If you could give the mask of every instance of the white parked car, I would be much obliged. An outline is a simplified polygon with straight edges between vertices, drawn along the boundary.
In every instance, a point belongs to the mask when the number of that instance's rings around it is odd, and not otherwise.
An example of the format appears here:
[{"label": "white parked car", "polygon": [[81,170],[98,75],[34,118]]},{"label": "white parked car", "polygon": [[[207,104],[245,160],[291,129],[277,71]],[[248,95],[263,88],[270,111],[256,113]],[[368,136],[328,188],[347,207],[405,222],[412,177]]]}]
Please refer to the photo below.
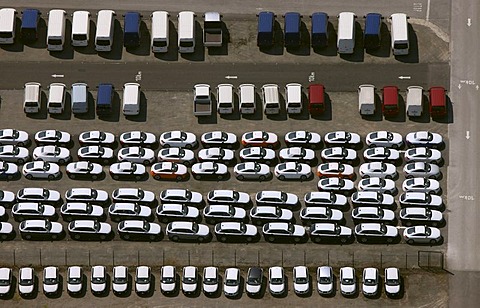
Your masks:
[{"label": "white parked car", "polygon": [[142,240],[154,241],[158,239],[162,232],[161,227],[158,223],[149,222],[144,219],[139,219],[137,220],[124,220],[118,224],[118,232],[121,238],[125,240],[135,239],[136,240]]},{"label": "white parked car", "polygon": [[154,134],[148,132],[140,131],[130,131],[121,134],[119,139],[122,146],[137,146],[152,147],[156,142],[156,138]]},{"label": "white parked car", "polygon": [[208,266],[210,267],[205,267],[203,270],[203,279],[202,286],[203,292],[207,295],[212,295],[216,294],[219,290],[219,283],[220,279],[219,275],[218,268],[213,266]]},{"label": "white parked car", "polygon": [[165,189],[159,195],[161,203],[179,203],[193,205],[197,206],[203,203],[203,197],[200,193],[186,189]]},{"label": "white parked car", "polygon": [[104,214],[103,207],[96,205],[84,202],[67,202],[61,206],[60,210],[62,217],[64,221],[69,222],[76,219],[95,219],[100,220],[104,218]]},{"label": "white parked car", "polygon": [[316,243],[320,243],[324,241],[337,241],[342,244],[346,243],[352,239],[352,230],[348,227],[340,225],[336,223],[331,223],[325,222],[327,223],[313,223],[310,227],[310,237],[312,241]]},{"label": "white parked car", "polygon": [[[28,219],[34,219],[43,218],[54,219],[56,215],[55,207],[51,205],[39,203],[40,202],[20,202],[15,204],[12,208],[12,215],[16,221],[22,221]],[[0,212],[5,212],[4,211],[4,208],[2,206],[3,211],[1,209]]]},{"label": "white parked car", "polygon": [[163,294],[171,294],[175,292],[176,288],[176,280],[177,282],[176,273],[176,269],[174,266],[166,265],[162,267],[160,273],[160,288]]},{"label": "white parked car", "polygon": [[290,222],[293,218],[293,212],[288,209],[284,209],[274,206],[259,206],[253,207],[250,211],[250,217],[253,223],[257,225],[261,226],[268,222],[279,221]]},{"label": "white parked car", "polygon": [[373,161],[388,162],[393,163],[397,162],[400,158],[400,153],[398,150],[386,148],[384,147],[379,147],[375,148],[370,148],[365,150],[363,154],[364,158],[367,162],[375,162]]},{"label": "white parked car", "polygon": [[418,244],[427,243],[432,245],[437,244],[442,241],[442,237],[441,232],[438,228],[434,227],[424,226],[412,226],[414,227],[409,227],[404,230],[403,235],[405,241],[409,244]]},{"label": "white parked car", "polygon": [[12,290],[12,281],[13,277],[12,270],[11,268],[0,268],[0,297],[4,297],[8,295],[9,295]]},{"label": "white parked car", "polygon": [[159,162],[171,162],[180,163],[188,167],[192,165],[196,161],[194,152],[192,150],[175,147],[170,147],[172,148],[160,149],[158,153],[158,157],[157,157]]},{"label": "white parked car", "polygon": [[353,181],[349,179],[345,179],[332,177],[333,178],[330,178],[320,179],[317,185],[319,191],[325,191],[337,193],[347,195],[351,193],[355,189]]},{"label": "white parked car", "polygon": [[26,178],[30,180],[35,179],[44,179],[53,180],[58,178],[62,175],[58,164],[41,161],[35,161],[27,163],[23,166],[22,173]]},{"label": "white parked car", "polygon": [[374,177],[363,179],[358,183],[358,190],[361,191],[374,191],[382,193],[395,194],[397,189],[396,188],[395,183],[393,180]]},{"label": "white parked car", "polygon": [[357,158],[357,153],[355,150],[347,148],[341,147],[333,147],[331,148],[327,148],[321,151],[321,157],[324,162],[346,162],[350,163],[354,162]]},{"label": "white parked car", "polygon": [[211,224],[216,224],[217,222],[238,221],[244,221],[247,215],[245,209],[231,205],[217,204],[212,204],[214,205],[209,205],[204,208],[203,213],[204,218],[206,223]]},{"label": "white parked car", "polygon": [[258,230],[254,225],[250,224],[246,224],[243,222],[221,222],[216,224],[214,228],[214,232],[216,236],[218,241],[222,242],[226,242],[230,240],[235,241],[240,241],[251,242],[258,237]]},{"label": "white parked car", "polygon": [[74,220],[68,224],[68,230],[70,235],[73,239],[78,240],[82,239],[82,237],[97,237],[101,240],[105,240],[112,233],[112,229],[110,224],[102,222],[98,222],[97,220]]},{"label": "white parked car", "polygon": [[31,267],[23,267],[19,269],[18,284],[18,290],[20,295],[23,296],[28,297],[33,296],[36,284],[36,277],[34,269]]},{"label": "white parked car", "polygon": [[151,272],[151,268],[148,266],[139,266],[136,268],[135,281],[135,290],[137,294],[147,294],[150,292],[151,288],[152,277]]},{"label": "white parked car", "polygon": [[300,147],[288,147],[290,148],[285,148],[280,150],[279,153],[279,157],[281,161],[292,161],[309,163],[315,159],[315,153],[312,149],[308,149]]},{"label": "white parked car", "polygon": [[376,239],[379,240],[384,240],[388,243],[392,243],[394,239],[398,237],[398,229],[394,226],[387,225],[383,223],[361,223],[356,225],[354,231],[358,241],[364,243],[370,240]]},{"label": "white parked car", "polygon": [[382,209],[381,207],[373,206],[361,206],[353,209],[351,213],[352,219],[355,223],[362,222],[378,222],[393,223],[395,220],[395,214],[392,210],[388,209]]},{"label": "white parked car", "polygon": [[239,192],[235,190],[222,190],[216,189],[218,190],[212,190],[208,192],[207,197],[207,201],[211,204],[229,204],[240,205],[244,206],[250,204],[251,202],[249,194],[244,192]]},{"label": "white parked car", "polygon": [[[134,202],[139,204],[152,205],[155,201],[155,194],[148,190],[144,190],[140,188],[118,188],[112,192],[112,202]],[[108,193],[107,196],[108,199]]]},{"label": "white parked car", "polygon": [[12,180],[13,179],[17,176],[18,172],[19,172],[18,167],[16,164],[2,161],[0,161],[0,179]]},{"label": "white parked car", "polygon": [[397,177],[397,173],[395,165],[388,163],[378,161],[378,162],[365,163],[360,166],[359,171],[360,176],[363,178],[375,177],[389,179],[393,179]]},{"label": "white parked car", "polygon": [[443,201],[441,196],[433,195],[423,192],[405,192],[400,195],[399,200],[401,207],[425,207],[435,209],[443,209]]},{"label": "white parked car", "polygon": [[325,134],[324,139],[325,144],[328,146],[339,146],[356,147],[360,145],[361,143],[361,139],[359,134],[345,131],[333,131],[335,132],[330,132]]},{"label": "white parked car", "polygon": [[219,147],[213,147],[211,148],[203,149],[199,150],[198,154],[198,158],[200,162],[208,162],[206,161],[215,162],[220,162],[228,164],[232,163],[235,159],[235,153],[233,150],[221,148]]},{"label": "white parked car", "polygon": [[46,144],[55,145],[66,145],[70,143],[71,141],[71,136],[69,133],[57,130],[43,130],[36,133],[34,138],[37,144],[40,145],[48,145]]},{"label": "white parked car", "polygon": [[248,147],[250,148],[245,148],[240,151],[239,154],[240,160],[243,162],[255,162],[264,163],[268,165],[276,159],[276,155],[274,150],[268,148],[258,147]]},{"label": "white parked car", "polygon": [[293,282],[294,292],[299,295],[306,294],[310,291],[310,277],[307,266],[295,266],[293,269]]},{"label": "white parked car", "polygon": [[237,268],[227,268],[225,272],[224,279],[224,284],[223,289],[225,296],[230,297],[234,297],[238,295],[240,290],[240,281],[241,283],[240,270]]},{"label": "white parked car", "polygon": [[440,178],[441,174],[439,166],[433,164],[422,162],[412,162],[406,164],[403,169],[406,178],[408,179],[416,177],[420,177],[432,179],[436,179]]},{"label": "white parked car", "polygon": [[366,268],[363,270],[362,281],[362,293],[367,297],[371,297],[377,295],[379,288],[380,279],[379,272],[377,268]]},{"label": "white parked car", "polygon": [[16,145],[21,147],[26,146],[30,144],[29,136],[27,132],[21,130],[11,129],[1,129],[0,132],[0,145]]},{"label": "white parked car", "polygon": [[310,206],[327,206],[331,207],[342,208],[346,206],[348,201],[346,196],[340,194],[336,194],[332,192],[307,192],[304,197],[304,201],[307,207]]},{"label": "white parked car", "polygon": [[140,164],[149,165],[155,162],[155,156],[154,151],[150,149],[137,146],[132,146],[130,147],[123,148],[119,150],[117,155],[118,161],[122,162],[125,161],[132,162]]},{"label": "white parked car", "polygon": [[197,138],[193,133],[182,131],[176,130],[178,131],[173,131],[165,132],[161,134],[159,139],[160,145],[166,148],[171,147],[177,147],[190,149],[196,147],[197,143]]},{"label": "white parked car", "polygon": [[117,222],[122,220],[131,219],[135,220],[140,219],[145,220],[149,220],[152,214],[151,208],[133,203],[121,202],[123,203],[113,203],[109,206],[108,211],[110,217],[112,221]]},{"label": "white parked car", "polygon": [[285,142],[287,146],[299,146],[313,148],[317,148],[321,143],[321,136],[317,133],[306,131],[301,130],[299,131],[294,131],[288,132],[285,136]]},{"label": "white parked car", "polygon": [[331,267],[329,266],[319,266],[321,267],[317,267],[317,290],[320,295],[329,295],[333,293],[335,280],[334,281],[333,271]]},{"label": "white parked car", "polygon": [[407,179],[403,182],[402,187],[403,191],[408,192],[408,191],[415,192],[424,192],[434,194],[440,194],[441,191],[440,184],[437,180],[433,179],[419,178],[410,178],[412,179]]},{"label": "white parked car", "polygon": [[87,161],[81,161],[77,162],[69,163],[66,167],[66,172],[70,179],[83,178],[88,178],[94,180],[100,178],[103,174],[103,168],[100,164],[94,163]]},{"label": "white parked car", "polygon": [[194,294],[197,292],[198,284],[198,271],[197,267],[193,266],[186,266],[183,268],[182,279],[182,290],[184,294],[189,295]]},{"label": "white parked car", "polygon": [[106,292],[107,282],[107,277],[106,270],[105,266],[92,266],[91,272],[90,287],[93,294],[102,294]]},{"label": "white parked car", "polygon": [[213,147],[211,146],[220,147],[225,147],[230,149],[234,147],[237,143],[237,138],[235,134],[222,131],[211,131],[213,132],[209,132],[202,134],[201,138],[201,142],[204,147]]},{"label": "white parked car", "polygon": [[271,222],[265,224],[262,229],[263,235],[266,241],[270,242],[274,242],[279,239],[286,240],[292,240],[297,243],[301,241],[305,238],[306,232],[303,226],[290,223],[286,222]]},{"label": "white parked car", "polygon": [[308,224],[316,222],[342,222],[344,218],[343,213],[339,210],[335,209],[331,209],[327,207],[313,206],[307,207],[302,209],[300,213],[300,218],[304,224]]},{"label": "white parked car", "polygon": [[77,154],[79,160],[83,160],[95,162],[103,164],[108,164],[114,160],[114,154],[113,149],[97,145],[91,145],[89,146],[85,146],[78,149]]},{"label": "white parked car", "polygon": [[128,288],[129,282],[129,280],[128,267],[124,266],[115,266],[113,269],[112,285],[112,289],[115,294],[122,294],[126,292]]},{"label": "white parked car", "polygon": [[257,205],[271,205],[283,207],[295,207],[298,203],[298,197],[294,194],[281,191],[263,190],[265,191],[259,191],[255,196],[255,200]]},{"label": "white parked car", "polygon": [[[30,187],[24,188],[19,190],[16,197],[19,202],[29,201],[36,202],[44,202],[50,204],[57,204],[61,199],[60,194],[57,190],[52,190],[41,188]],[[3,195],[2,202],[6,202],[8,200],[13,197],[13,193],[5,191],[2,191]],[[13,198],[12,202],[15,200]]]},{"label": "white parked car", "polygon": [[29,160],[30,158],[29,152],[27,148],[17,146],[13,145],[3,145],[5,146],[0,146],[0,160],[7,162],[15,163],[18,164],[22,164]]},{"label": "white parked car", "polygon": [[369,206],[379,206],[383,208],[388,207],[392,207],[395,203],[393,196],[389,194],[385,194],[373,191],[359,191],[361,192],[356,192],[352,194],[351,199],[352,204],[362,206],[366,205]]},{"label": "white parked car", "polygon": [[398,149],[398,148],[402,147],[403,143],[403,139],[402,135],[394,132],[386,131],[377,131],[369,133],[366,137],[366,142],[367,146],[372,147],[382,147]]},{"label": "white parked car", "polygon": [[435,133],[428,131],[419,131],[413,132],[407,134],[405,139],[408,146],[411,147],[419,147],[417,146],[423,147],[438,148],[443,145],[443,139],[441,135],[437,133]]},{"label": "white parked car", "polygon": [[79,136],[79,142],[82,146],[87,145],[100,145],[109,147],[113,145],[115,142],[115,137],[112,133],[101,131],[95,130],[90,131],[82,132]]},{"label": "white parked car", "polygon": [[131,162],[120,162],[122,163],[117,163],[110,165],[109,172],[113,179],[118,180],[122,178],[134,178],[135,180],[139,180],[144,177],[145,177],[146,173],[146,169],[144,165]]},{"label": "white parked car", "polygon": [[394,267],[388,267],[390,268],[385,268],[384,280],[385,292],[387,296],[394,297],[399,295],[401,290],[402,285],[401,284],[401,278],[399,269]]},{"label": "white parked car", "polygon": [[72,159],[70,155],[70,151],[66,148],[53,145],[44,146],[36,147],[33,152],[32,156],[34,160],[44,161],[57,163],[59,164],[63,164],[70,161]]},{"label": "white parked car", "polygon": [[193,177],[198,180],[209,178],[220,180],[225,179],[228,175],[228,168],[225,164],[221,163],[211,162],[204,162],[200,163],[192,164],[191,170]]},{"label": "white parked car", "polygon": [[58,293],[60,288],[60,279],[58,267],[50,266],[49,267],[45,267],[43,270],[43,292],[47,295],[54,295]]},{"label": "white parked car", "polygon": [[347,296],[352,296],[357,292],[356,279],[355,269],[351,267],[342,267],[340,270],[340,290],[342,295]]},{"label": "white parked car", "polygon": [[234,169],[234,173],[237,179],[241,181],[244,180],[256,180],[263,181],[271,177],[271,174],[269,166],[265,164],[254,162],[246,162],[244,163],[240,163],[235,165]]},{"label": "white parked car", "polygon": [[160,222],[167,223],[173,221],[199,221],[201,217],[199,211],[196,207],[190,206],[183,204],[175,204],[160,204],[156,209],[156,214]]},{"label": "white parked car", "polygon": [[286,291],[285,278],[284,271],[283,267],[278,266],[274,266],[269,268],[268,287],[269,290],[272,295],[276,296],[283,295]]},{"label": "white parked car", "polygon": [[432,210],[422,207],[410,207],[404,208],[400,211],[400,219],[403,225],[407,226],[418,225],[418,224],[429,225],[436,227],[444,222],[443,215],[440,211],[436,210]]},{"label": "white parked car", "polygon": [[441,164],[443,161],[443,159],[440,151],[435,149],[431,149],[426,147],[419,147],[415,148],[412,148],[405,151],[405,161],[408,162],[422,162],[436,164]]},{"label": "white parked car", "polygon": [[65,197],[66,201],[73,202],[71,201],[78,202],[90,202],[96,204],[102,204],[107,203],[109,198],[108,193],[104,190],[89,188],[72,188],[65,192]]},{"label": "white parked car", "polygon": [[304,181],[312,177],[313,174],[310,166],[306,164],[297,162],[287,162],[285,163],[281,163],[275,166],[274,172],[275,176],[280,180],[299,180]]}]

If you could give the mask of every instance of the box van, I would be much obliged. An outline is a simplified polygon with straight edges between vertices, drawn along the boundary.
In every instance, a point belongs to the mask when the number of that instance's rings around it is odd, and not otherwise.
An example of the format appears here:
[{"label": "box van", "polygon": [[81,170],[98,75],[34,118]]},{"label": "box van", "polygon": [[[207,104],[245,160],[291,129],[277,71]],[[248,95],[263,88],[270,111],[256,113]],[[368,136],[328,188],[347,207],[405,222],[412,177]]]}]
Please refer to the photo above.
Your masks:
[{"label": "box van", "polygon": [[41,84],[37,82],[29,82],[25,84],[24,89],[24,103],[23,105],[25,114],[26,113],[37,113],[40,111],[41,103]]},{"label": "box van", "polygon": [[96,114],[99,116],[106,116],[111,114],[113,107],[114,86],[112,84],[106,83],[102,83],[96,88],[98,88],[97,93],[96,110]]},{"label": "box van", "polygon": [[302,15],[296,12],[289,12],[284,15],[285,26],[284,24],[284,43],[286,48],[296,48],[300,47],[301,43],[301,31],[300,31]]},{"label": "box van", "polygon": [[298,114],[302,112],[302,88],[301,84],[297,83],[290,83],[285,86],[286,109],[288,114]]},{"label": "box van", "polygon": [[359,97],[359,111],[361,115],[373,115],[375,112],[375,86],[367,84],[363,84],[365,85],[360,85],[358,89]]},{"label": "box van", "polygon": [[275,19],[276,15],[272,12],[264,11],[266,12],[261,12],[257,15],[258,17],[258,27],[257,42],[257,46],[261,48],[274,46],[274,27]]},{"label": "box van", "polygon": [[396,86],[385,86],[382,90],[382,109],[384,116],[393,116],[398,115],[399,111],[398,89]]},{"label": "box van", "polygon": [[268,115],[273,114],[279,114],[280,112],[279,92],[278,85],[274,84],[266,84],[261,87],[264,113]]},{"label": "box van", "polygon": [[115,19],[116,13],[112,10],[102,10],[98,12],[97,17],[95,43],[95,51],[103,51],[107,52],[111,51],[113,43],[114,35],[114,29]]},{"label": "box van", "polygon": [[309,102],[308,109],[311,115],[319,115],[325,112],[326,107],[325,109],[324,90],[325,90],[323,85],[319,84],[312,84],[308,87],[309,93]]},{"label": "box van", "polygon": [[76,83],[72,84],[71,99],[72,113],[76,114],[87,113],[88,111],[88,85],[85,83],[78,82],[80,83]]},{"label": "box van", "polygon": [[47,49],[50,51],[62,51],[64,45],[65,39],[66,13],[64,10],[60,10],[56,9],[49,12],[48,24],[47,29]]},{"label": "box van", "polygon": [[21,37],[24,42],[32,42],[38,40],[38,23],[40,18],[41,12],[36,9],[27,9],[22,12],[22,20],[20,33]]},{"label": "box van", "polygon": [[178,14],[178,49],[180,53],[193,53],[195,48],[195,21],[196,13],[189,11],[183,11]]},{"label": "box van", "polygon": [[406,112],[409,117],[418,117],[422,115],[423,111],[423,88],[420,86],[410,86],[407,88],[406,103]]},{"label": "box van", "polygon": [[66,87],[65,84],[61,83],[51,83],[49,89],[49,95],[47,107],[50,114],[60,114],[64,111],[65,103],[65,91]]},{"label": "box van", "polygon": [[365,17],[364,43],[364,49],[376,49],[380,47],[381,41],[381,27],[383,18],[381,14],[375,13],[368,13]]},{"label": "box van", "polygon": [[152,20],[152,27],[151,42],[152,52],[157,53],[164,53],[168,51],[169,41],[169,13],[165,11],[156,11],[151,14]]},{"label": "box van", "polygon": [[408,55],[409,51],[409,44],[407,15],[403,13],[396,13],[391,15],[390,20],[391,18],[391,45],[392,51],[394,55]]},{"label": "box van", "polygon": [[220,114],[231,114],[233,113],[234,103],[233,88],[234,88],[232,84],[219,84],[217,87],[217,112]]},{"label": "box van", "polygon": [[142,15],[137,12],[127,12],[124,16],[124,47],[136,47],[140,46],[141,35],[140,32],[140,26]]},{"label": "box van", "polygon": [[432,118],[442,117],[447,115],[447,107],[446,92],[445,88],[441,87],[431,87],[429,90],[430,110],[430,114]]},{"label": "box van", "polygon": [[0,44],[13,44],[15,39],[16,17],[17,11],[12,8],[4,8],[0,10]]},{"label": "box van", "polygon": [[329,17],[327,13],[321,12],[316,12],[311,15],[311,44],[313,48],[323,48],[328,46],[328,21]]},{"label": "box van", "polygon": [[140,85],[137,83],[127,83],[124,85],[123,100],[123,114],[126,115],[137,115],[139,114],[140,106]]},{"label": "box van", "polygon": [[88,46],[89,41],[90,29],[90,13],[87,11],[75,11],[72,16],[72,27],[71,42],[72,46],[76,46],[83,47]]},{"label": "box van", "polygon": [[355,21],[356,15],[351,12],[343,12],[338,15],[338,27],[337,46],[337,50],[339,54],[353,54],[355,45]]},{"label": "box van", "polygon": [[239,108],[241,113],[244,114],[254,114],[256,110],[256,100],[255,85],[251,84],[242,84],[238,87],[239,103]]}]

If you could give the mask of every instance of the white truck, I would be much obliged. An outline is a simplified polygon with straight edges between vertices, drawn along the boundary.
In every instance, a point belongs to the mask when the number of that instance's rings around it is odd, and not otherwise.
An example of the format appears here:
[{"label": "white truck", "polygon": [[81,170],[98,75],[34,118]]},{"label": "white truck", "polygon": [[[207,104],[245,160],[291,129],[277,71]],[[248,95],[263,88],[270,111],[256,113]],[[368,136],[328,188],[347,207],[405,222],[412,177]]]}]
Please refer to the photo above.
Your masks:
[{"label": "white truck", "polygon": [[408,88],[407,86],[406,110],[407,116],[412,117],[418,117],[422,115],[423,109],[423,88],[420,86],[409,86]]},{"label": "white truck", "polygon": [[222,21],[221,22],[222,15],[217,12],[205,12],[204,16],[203,39],[205,47],[221,47],[223,42]]},{"label": "white truck", "polygon": [[196,84],[194,87],[194,97],[193,104],[194,102],[193,110],[195,116],[208,116],[212,115],[212,103],[210,91],[210,85],[206,84]]},{"label": "white truck", "polygon": [[363,84],[358,87],[359,101],[359,111],[362,116],[367,115],[373,115],[375,112],[375,86],[368,84]]}]

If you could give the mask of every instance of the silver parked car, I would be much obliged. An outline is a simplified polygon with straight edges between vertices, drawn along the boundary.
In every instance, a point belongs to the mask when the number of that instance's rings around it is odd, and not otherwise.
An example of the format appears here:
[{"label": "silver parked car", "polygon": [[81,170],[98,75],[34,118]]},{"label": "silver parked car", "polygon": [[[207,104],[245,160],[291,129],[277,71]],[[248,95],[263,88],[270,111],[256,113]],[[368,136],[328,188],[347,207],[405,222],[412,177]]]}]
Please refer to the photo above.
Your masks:
[{"label": "silver parked car", "polygon": [[420,177],[432,179],[439,179],[441,175],[440,169],[439,166],[433,164],[422,162],[410,162],[412,163],[408,163],[404,166],[403,170],[407,179],[416,177]]},{"label": "silver parked car", "polygon": [[437,244],[442,241],[442,237],[441,232],[438,228],[434,227],[424,226],[412,226],[414,227],[409,227],[404,230],[403,235],[405,241],[409,244],[417,244],[428,243],[432,245]]}]

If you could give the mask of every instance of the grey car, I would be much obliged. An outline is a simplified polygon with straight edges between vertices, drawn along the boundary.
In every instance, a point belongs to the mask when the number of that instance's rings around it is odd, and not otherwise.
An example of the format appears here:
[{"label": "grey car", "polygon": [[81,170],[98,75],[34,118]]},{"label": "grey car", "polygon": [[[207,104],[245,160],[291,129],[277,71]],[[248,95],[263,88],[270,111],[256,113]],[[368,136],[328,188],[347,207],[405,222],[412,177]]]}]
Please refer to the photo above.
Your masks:
[{"label": "grey car", "polygon": [[188,222],[176,221],[168,224],[166,228],[166,233],[171,241],[176,241],[183,240],[203,242],[209,239],[211,235],[208,226],[203,224],[199,224],[194,222]]}]

